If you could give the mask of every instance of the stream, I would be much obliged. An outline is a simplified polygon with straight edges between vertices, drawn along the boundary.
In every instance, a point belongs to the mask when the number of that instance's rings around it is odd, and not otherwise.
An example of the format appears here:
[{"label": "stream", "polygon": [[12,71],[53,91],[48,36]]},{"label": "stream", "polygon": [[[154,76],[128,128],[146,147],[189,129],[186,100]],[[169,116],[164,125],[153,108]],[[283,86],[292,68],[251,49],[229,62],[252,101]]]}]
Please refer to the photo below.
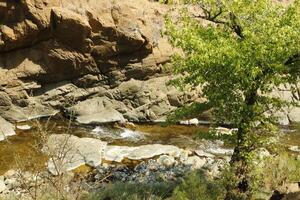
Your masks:
[{"label": "stream", "polygon": [[[39,120],[24,122],[16,124],[16,127],[21,127],[28,124],[31,128],[28,130],[23,130],[16,128],[16,135],[10,137],[5,141],[0,142],[0,175],[11,169],[19,168],[21,166],[27,170],[31,171],[32,170],[45,169],[45,164],[48,158],[38,150],[41,149],[40,138],[41,133],[56,134],[69,133],[81,137],[87,137],[100,139],[107,142],[109,145],[130,146],[138,146],[146,144],[163,144],[174,145],[184,149],[192,149],[197,147],[201,141],[196,139],[197,134],[204,134],[208,132],[209,128],[208,126],[199,126],[169,125],[163,126],[159,124],[135,124],[135,128],[129,128],[115,127],[114,125],[96,126],[81,126],[74,124],[63,118],[54,118],[50,120]],[[300,146],[300,125],[293,125],[282,129],[286,133],[281,137],[280,141],[287,146]]]}]

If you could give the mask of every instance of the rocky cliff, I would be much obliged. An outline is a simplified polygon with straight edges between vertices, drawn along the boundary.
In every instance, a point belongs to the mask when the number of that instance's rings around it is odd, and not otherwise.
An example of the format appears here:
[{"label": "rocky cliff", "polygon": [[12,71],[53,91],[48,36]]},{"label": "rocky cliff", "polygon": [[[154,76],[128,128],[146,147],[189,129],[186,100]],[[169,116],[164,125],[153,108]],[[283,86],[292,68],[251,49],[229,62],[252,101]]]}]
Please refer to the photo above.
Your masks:
[{"label": "rocky cliff", "polygon": [[0,18],[1,22],[0,37],[0,116],[11,121],[20,121],[42,116],[50,115],[60,111],[76,115],[84,115],[84,119],[90,122],[96,122],[100,116],[113,120],[120,120],[124,117],[133,121],[159,120],[174,108],[182,104],[197,99],[197,94],[180,92],[174,88],[164,85],[170,78],[162,75],[162,65],[168,62],[173,51],[166,39],[161,36],[161,31],[163,27],[163,17],[167,10],[165,6],[158,3],[145,0],[128,0],[124,1],[104,0],[1,0],[0,5]]}]

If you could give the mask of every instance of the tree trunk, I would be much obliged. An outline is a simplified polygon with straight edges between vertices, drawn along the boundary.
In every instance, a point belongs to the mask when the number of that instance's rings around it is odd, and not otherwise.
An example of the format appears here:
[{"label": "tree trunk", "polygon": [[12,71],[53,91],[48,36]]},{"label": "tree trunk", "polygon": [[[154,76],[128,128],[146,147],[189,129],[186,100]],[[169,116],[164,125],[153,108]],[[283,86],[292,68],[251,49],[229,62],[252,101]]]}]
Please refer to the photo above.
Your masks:
[{"label": "tree trunk", "polygon": [[234,153],[231,159],[230,163],[231,171],[233,176],[231,180],[227,183],[226,188],[227,192],[226,195],[225,200],[250,200],[252,196],[252,192],[250,178],[250,167],[249,163],[248,156],[251,152],[252,151],[249,145],[251,142],[248,138],[248,133],[244,129],[240,128],[237,134],[238,143],[234,150]]},{"label": "tree trunk", "polygon": [[250,124],[254,119],[256,114],[253,108],[257,99],[257,94],[258,88],[257,84],[255,88],[254,86],[245,97],[245,101],[246,109],[242,115],[243,117],[241,121],[238,125],[237,140],[237,146],[235,147],[233,155],[230,162],[230,166],[232,174],[233,175],[232,180],[229,181],[226,186],[227,193],[226,194],[225,200],[251,200],[252,196],[252,190],[250,177],[251,167],[251,160],[249,160],[249,156],[255,148],[253,142],[254,142],[251,138],[251,134],[253,134],[251,128]]}]

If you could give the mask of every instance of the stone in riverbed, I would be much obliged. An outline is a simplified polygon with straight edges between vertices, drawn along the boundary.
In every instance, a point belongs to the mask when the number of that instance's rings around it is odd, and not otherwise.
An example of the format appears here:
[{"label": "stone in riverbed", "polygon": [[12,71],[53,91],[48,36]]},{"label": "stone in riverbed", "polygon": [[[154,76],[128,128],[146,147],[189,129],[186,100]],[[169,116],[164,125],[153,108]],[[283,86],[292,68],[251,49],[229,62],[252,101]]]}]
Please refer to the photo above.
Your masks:
[{"label": "stone in riverbed", "polygon": [[169,145],[154,144],[150,144],[148,145],[144,145],[136,147],[120,146],[108,146],[105,150],[103,159],[107,161],[119,162],[123,162],[121,161],[126,158],[132,160],[137,160],[148,159],[161,155],[169,155],[175,157],[179,157],[180,153],[182,150],[175,146]]},{"label": "stone in riverbed", "polygon": [[70,135],[63,134],[59,135],[50,135],[47,142],[46,146],[44,147],[44,151],[49,155],[50,159],[48,162],[48,170],[54,175],[75,169],[85,164],[92,167],[95,167],[101,164],[102,158],[103,149],[105,148],[107,143],[97,139],[89,138],[81,138]]},{"label": "stone in riverbed", "polygon": [[166,155],[161,155],[163,156],[160,156],[157,160],[158,163],[166,167],[170,167],[174,165],[176,162],[174,158],[174,157]]},{"label": "stone in riverbed", "polygon": [[31,128],[31,126],[27,125],[19,125],[18,124],[17,129],[22,130],[26,131],[24,130],[30,130]]},{"label": "stone in riverbed", "polygon": [[5,120],[5,119],[0,116],[0,141],[5,140],[8,136],[12,136],[16,134],[14,130],[14,126],[10,123]]},{"label": "stone in riverbed", "polygon": [[4,182],[3,178],[4,177],[0,178],[0,193],[1,193],[7,189],[7,188]]},{"label": "stone in riverbed", "polygon": [[209,153],[206,152],[201,149],[197,150],[195,150],[195,153],[200,157],[214,158],[215,156],[213,154]]},{"label": "stone in riverbed", "polygon": [[297,146],[291,146],[290,145],[289,150],[295,152],[300,152],[300,148]]},{"label": "stone in riverbed", "polygon": [[205,158],[201,158],[197,156],[190,156],[192,157],[188,157],[188,159],[182,164],[190,166],[193,170],[202,168],[206,163],[206,159]]},{"label": "stone in riverbed", "polygon": [[193,119],[182,121],[178,122],[182,125],[198,125],[199,124],[199,120],[197,118],[193,118]]},{"label": "stone in riverbed", "polygon": [[210,148],[206,150],[207,152],[208,153],[219,156],[229,156],[233,155],[234,150],[232,149],[227,149],[219,147],[217,148]]}]

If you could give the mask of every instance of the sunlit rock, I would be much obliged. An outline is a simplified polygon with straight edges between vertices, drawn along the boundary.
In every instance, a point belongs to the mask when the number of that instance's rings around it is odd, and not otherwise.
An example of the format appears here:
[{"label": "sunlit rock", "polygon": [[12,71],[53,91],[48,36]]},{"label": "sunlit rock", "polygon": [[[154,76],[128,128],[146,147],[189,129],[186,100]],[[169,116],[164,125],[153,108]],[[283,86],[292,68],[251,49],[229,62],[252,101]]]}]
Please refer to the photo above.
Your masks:
[{"label": "sunlit rock", "polygon": [[10,123],[6,121],[6,120],[1,117],[0,118],[0,141],[4,140],[9,136],[15,135],[14,126]]},{"label": "sunlit rock", "polygon": [[161,165],[166,167],[170,167],[174,165],[176,162],[174,158],[174,157],[166,155],[161,155],[157,160],[157,162]]},{"label": "sunlit rock", "polygon": [[16,126],[18,128],[16,129],[27,131],[25,130],[30,130],[31,128],[31,126],[27,125],[20,125]]},{"label": "sunlit rock", "polygon": [[103,150],[106,146],[106,142],[102,142],[101,140],[90,138],[81,138],[70,135],[62,134],[60,135],[50,135],[46,144],[43,150],[48,154],[49,158],[48,165],[48,169],[53,175],[57,175],[64,172],[68,171],[73,170],[85,164],[92,167],[95,167],[101,164],[102,158],[102,154]]},{"label": "sunlit rock", "polygon": [[149,145],[144,145],[136,147],[118,146],[109,146],[105,149],[104,154],[104,159],[108,161],[120,162],[124,159],[126,158],[132,160],[139,160],[152,158],[156,156],[163,155],[169,155],[175,157],[179,157],[181,151],[178,147],[171,145],[151,144]]},{"label": "sunlit rock", "polygon": [[191,167],[191,169],[199,169],[203,167],[206,163],[206,159],[205,158],[201,158],[197,156],[190,156],[192,157],[188,157],[188,158],[184,163],[184,165],[187,165]]}]

